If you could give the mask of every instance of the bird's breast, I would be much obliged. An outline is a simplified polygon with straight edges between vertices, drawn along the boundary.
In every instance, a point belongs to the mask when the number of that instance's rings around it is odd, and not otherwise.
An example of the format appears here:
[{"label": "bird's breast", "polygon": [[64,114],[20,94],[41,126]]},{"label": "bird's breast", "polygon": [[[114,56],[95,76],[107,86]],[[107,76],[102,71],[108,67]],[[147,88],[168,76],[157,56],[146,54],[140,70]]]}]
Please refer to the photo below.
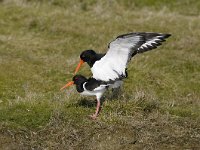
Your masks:
[{"label": "bird's breast", "polygon": [[84,95],[85,95],[89,96],[96,95],[96,93],[92,91],[89,91],[85,90],[79,94]]}]

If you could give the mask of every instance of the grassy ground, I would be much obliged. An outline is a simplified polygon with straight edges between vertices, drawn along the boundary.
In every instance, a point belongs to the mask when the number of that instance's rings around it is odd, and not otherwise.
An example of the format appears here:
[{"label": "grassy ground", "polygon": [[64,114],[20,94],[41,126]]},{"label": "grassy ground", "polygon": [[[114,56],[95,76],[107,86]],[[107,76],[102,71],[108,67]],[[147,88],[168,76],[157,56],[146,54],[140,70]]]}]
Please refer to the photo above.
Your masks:
[{"label": "grassy ground", "polygon": [[[155,0],[132,0],[104,0],[100,1],[94,0],[85,1],[81,0],[72,1],[68,0],[0,0],[0,149],[103,149],[200,149],[200,143],[200,29],[200,2],[195,0],[165,0],[161,1]],[[64,92],[58,91],[65,83],[71,79],[81,51],[92,48],[100,52],[105,52],[110,41],[120,33],[146,31],[170,33],[173,35],[161,47],[153,51],[136,56],[129,65],[129,78],[125,82],[122,92],[118,98],[113,98],[110,90],[105,94],[102,112],[96,121],[91,120],[86,116],[94,112],[95,106],[94,97],[82,97],[76,93],[75,89],[71,88]],[[89,68],[86,64],[79,73],[90,77]]]}]

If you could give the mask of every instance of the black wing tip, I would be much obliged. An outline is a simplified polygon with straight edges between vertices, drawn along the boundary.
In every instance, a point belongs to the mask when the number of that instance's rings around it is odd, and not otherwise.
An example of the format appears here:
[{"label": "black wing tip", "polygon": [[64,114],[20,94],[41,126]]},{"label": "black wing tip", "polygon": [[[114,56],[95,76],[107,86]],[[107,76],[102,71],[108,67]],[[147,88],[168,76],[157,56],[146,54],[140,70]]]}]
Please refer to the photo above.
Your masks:
[{"label": "black wing tip", "polygon": [[156,43],[151,43],[151,45],[146,45],[146,47],[139,47],[137,51],[137,53],[142,53],[150,50],[155,49],[159,46],[163,44],[161,43],[166,41],[165,39],[171,36],[171,34],[166,33],[168,34],[162,33],[146,33],[147,37],[146,36],[147,40],[149,37],[149,39],[157,37],[156,38],[159,40],[153,41]]},{"label": "black wing tip", "polygon": [[161,35],[165,38],[167,38],[171,36],[171,34],[166,33],[168,34],[163,34]]},{"label": "black wing tip", "polygon": [[165,39],[171,36],[172,35],[168,33],[164,33],[152,32],[142,32],[138,34],[143,34],[147,39],[150,38],[150,39],[156,37],[157,37],[162,40],[165,41],[164,39]]}]

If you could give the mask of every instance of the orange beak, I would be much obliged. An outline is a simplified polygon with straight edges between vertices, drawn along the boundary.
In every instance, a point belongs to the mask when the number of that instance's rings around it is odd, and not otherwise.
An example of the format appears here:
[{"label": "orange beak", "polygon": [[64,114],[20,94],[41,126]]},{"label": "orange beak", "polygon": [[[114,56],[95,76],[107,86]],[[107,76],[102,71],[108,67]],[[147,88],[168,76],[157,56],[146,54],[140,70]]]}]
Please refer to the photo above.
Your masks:
[{"label": "orange beak", "polygon": [[74,84],[74,81],[71,81],[69,82],[59,90],[62,90],[68,87],[69,86],[70,86]]},{"label": "orange beak", "polygon": [[81,58],[80,61],[77,67],[76,66],[75,74],[76,74],[84,62]]}]

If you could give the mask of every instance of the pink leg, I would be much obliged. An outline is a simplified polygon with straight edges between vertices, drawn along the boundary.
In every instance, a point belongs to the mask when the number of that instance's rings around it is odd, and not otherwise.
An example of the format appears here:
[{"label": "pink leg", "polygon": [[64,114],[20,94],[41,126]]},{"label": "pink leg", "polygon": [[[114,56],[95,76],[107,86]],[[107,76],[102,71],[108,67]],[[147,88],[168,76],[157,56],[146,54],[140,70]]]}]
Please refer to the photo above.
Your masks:
[{"label": "pink leg", "polygon": [[93,118],[91,119],[96,119],[97,116],[100,110],[100,105],[101,105],[99,100],[97,100],[97,104],[95,113],[89,117]]}]

